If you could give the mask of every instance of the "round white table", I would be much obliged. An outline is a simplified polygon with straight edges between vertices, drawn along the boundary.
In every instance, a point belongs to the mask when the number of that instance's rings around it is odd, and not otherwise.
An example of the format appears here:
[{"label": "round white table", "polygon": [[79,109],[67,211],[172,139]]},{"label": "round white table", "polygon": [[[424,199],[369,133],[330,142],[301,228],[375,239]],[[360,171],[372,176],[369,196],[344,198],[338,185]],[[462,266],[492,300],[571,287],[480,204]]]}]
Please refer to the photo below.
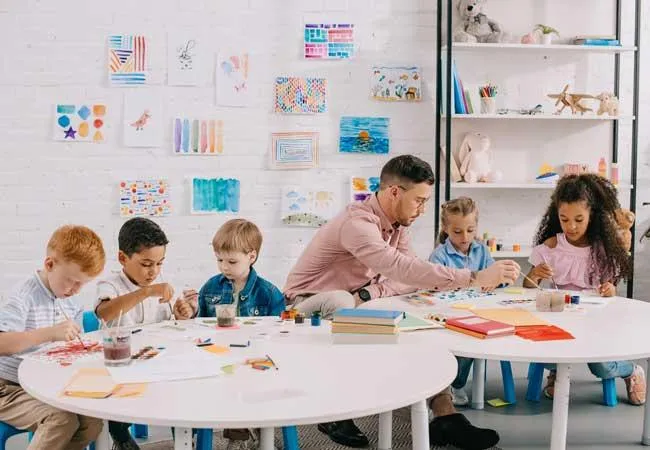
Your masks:
[{"label": "round white table", "polygon": [[[536,313],[534,304],[523,307],[548,322],[569,331],[576,339],[559,341],[535,342],[512,336],[483,340],[448,330],[440,330],[440,345],[446,345],[454,355],[477,358],[474,369],[473,395],[483,398],[484,360],[499,360],[525,362],[557,363],[557,376],[555,384],[551,438],[551,450],[565,449],[569,406],[570,368],[574,364],[650,358],[650,303],[618,297],[607,299],[607,305],[588,304],[589,300],[597,302],[602,300],[594,294],[582,293],[581,311]],[[428,313],[439,313],[457,316],[471,315],[471,310],[454,309],[451,303],[440,301],[433,305],[416,305],[405,300],[405,296],[371,300],[360,307],[366,308],[399,310],[421,315]],[[530,289],[521,294],[509,294],[499,289],[494,296],[458,302],[465,305],[470,304],[480,308],[512,308],[518,305],[502,306],[497,302],[509,299],[535,298],[535,289]],[[644,445],[650,445],[650,410],[646,403],[642,441]]]},{"label": "round white table", "polygon": [[[175,449],[191,449],[191,428],[262,428],[261,449],[273,449],[273,427],[318,423],[348,419],[380,413],[380,448],[391,448],[391,411],[411,405],[413,449],[429,449],[427,399],[445,389],[455,377],[457,366],[455,359],[445,347],[421,346],[422,337],[406,336],[399,344],[377,345],[332,345],[329,322],[324,321],[320,328],[308,324],[279,323],[274,319],[265,319],[257,325],[242,325],[236,330],[222,330],[181,321],[187,332],[166,331],[163,339],[158,325],[145,327],[143,332],[133,335],[133,351],[144,345],[164,345],[169,352],[181,352],[194,345],[193,336],[210,337],[218,346],[251,341],[249,348],[232,348],[229,355],[245,358],[271,356],[279,370],[258,371],[246,366],[238,367],[234,374],[197,379],[150,383],[144,395],[138,398],[96,399],[71,398],[59,395],[77,367],[103,366],[102,360],[80,360],[68,367],[61,367],[56,364],[26,359],[19,368],[20,383],[27,392],[43,402],[68,411],[108,420],[176,427]],[[100,448],[109,443],[106,430],[98,443]]]}]

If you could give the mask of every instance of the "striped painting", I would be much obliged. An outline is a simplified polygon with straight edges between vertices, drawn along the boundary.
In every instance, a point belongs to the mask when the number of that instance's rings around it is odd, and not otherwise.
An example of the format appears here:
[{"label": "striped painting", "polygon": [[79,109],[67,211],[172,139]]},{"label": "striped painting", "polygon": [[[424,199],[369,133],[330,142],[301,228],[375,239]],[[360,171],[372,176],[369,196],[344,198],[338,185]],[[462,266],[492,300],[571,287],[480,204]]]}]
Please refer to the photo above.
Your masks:
[{"label": "striped painting", "polygon": [[218,155],[223,153],[223,121],[211,119],[195,119],[176,117],[173,123],[173,153],[179,155]]},{"label": "striped painting", "polygon": [[147,41],[144,36],[122,35],[111,35],[108,40],[109,52],[109,83],[112,85],[119,85],[126,86],[146,84],[148,76],[147,71]]}]

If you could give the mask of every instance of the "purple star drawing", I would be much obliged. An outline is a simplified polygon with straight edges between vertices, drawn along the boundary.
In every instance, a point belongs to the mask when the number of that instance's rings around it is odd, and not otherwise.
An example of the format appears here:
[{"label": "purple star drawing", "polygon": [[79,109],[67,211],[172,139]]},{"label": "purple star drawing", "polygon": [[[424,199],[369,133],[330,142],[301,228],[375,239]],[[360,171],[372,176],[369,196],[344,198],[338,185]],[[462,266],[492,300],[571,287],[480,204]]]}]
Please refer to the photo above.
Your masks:
[{"label": "purple star drawing", "polygon": [[64,139],[71,138],[71,139],[75,139],[75,137],[76,131],[71,127],[70,127],[66,130],[65,131],[65,135]]}]

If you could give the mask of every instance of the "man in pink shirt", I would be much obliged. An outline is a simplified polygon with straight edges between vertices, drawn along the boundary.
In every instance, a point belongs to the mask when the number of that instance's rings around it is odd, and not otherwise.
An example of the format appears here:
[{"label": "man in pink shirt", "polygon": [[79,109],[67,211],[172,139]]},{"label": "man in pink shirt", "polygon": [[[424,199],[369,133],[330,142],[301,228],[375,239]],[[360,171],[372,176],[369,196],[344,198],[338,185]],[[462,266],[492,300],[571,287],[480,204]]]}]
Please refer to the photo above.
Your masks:
[{"label": "man in pink shirt", "polygon": [[[409,293],[419,288],[446,290],[471,287],[491,287],[513,282],[519,277],[520,267],[513,261],[499,261],[480,272],[449,268],[417,258],[409,248],[409,226],[424,212],[426,204],[432,194],[433,173],[429,164],[413,155],[402,155],[390,160],[381,171],[379,192],[362,203],[352,203],[341,213],[320,229],[307,247],[288,276],[284,291],[288,302],[305,315],[319,310],[326,318],[339,308],[353,307],[371,299]],[[494,430],[476,428],[453,407],[450,391],[446,390],[433,398],[431,404],[435,417],[430,426],[430,444],[440,446],[450,444],[462,449],[480,450],[494,446],[500,438]],[[364,447],[368,445],[368,439],[351,420],[319,424],[319,429],[337,443],[353,447]]]}]

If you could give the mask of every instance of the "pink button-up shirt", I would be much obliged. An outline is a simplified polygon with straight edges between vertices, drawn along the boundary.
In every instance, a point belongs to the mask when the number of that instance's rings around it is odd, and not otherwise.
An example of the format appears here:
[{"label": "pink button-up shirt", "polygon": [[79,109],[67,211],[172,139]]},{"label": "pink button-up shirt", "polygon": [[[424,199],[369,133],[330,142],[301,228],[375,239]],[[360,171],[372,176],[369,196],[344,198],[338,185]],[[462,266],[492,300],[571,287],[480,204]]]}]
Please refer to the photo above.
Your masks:
[{"label": "pink button-up shirt", "polygon": [[446,290],[469,287],[471,271],[449,268],[419,259],[409,248],[410,235],[407,227],[393,226],[382,209],[375,195],[362,203],[353,203],[319,230],[300,257],[287,278],[284,293],[291,302],[298,295],[338,290],[354,292],[365,286],[372,298],[403,294],[419,289],[433,289]]}]

